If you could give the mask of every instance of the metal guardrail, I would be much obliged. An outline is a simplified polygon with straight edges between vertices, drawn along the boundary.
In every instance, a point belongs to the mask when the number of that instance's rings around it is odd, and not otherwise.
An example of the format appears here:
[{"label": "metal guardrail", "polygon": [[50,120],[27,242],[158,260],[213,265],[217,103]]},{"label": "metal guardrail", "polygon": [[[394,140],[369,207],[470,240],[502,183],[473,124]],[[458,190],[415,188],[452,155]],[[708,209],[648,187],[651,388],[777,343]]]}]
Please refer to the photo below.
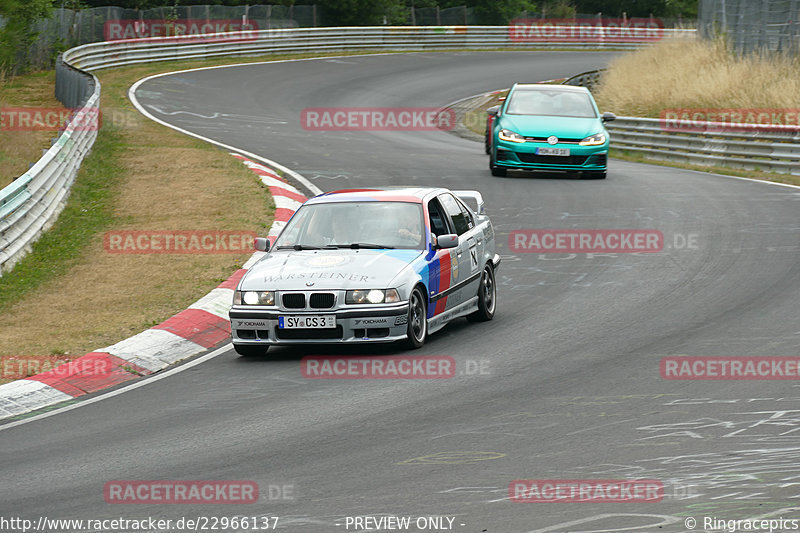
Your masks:
[{"label": "metal guardrail", "polygon": [[64,105],[74,104],[77,110],[74,117],[44,156],[24,174],[0,191],[0,275],[10,270],[17,261],[29,251],[33,242],[52,225],[64,207],[71,188],[81,163],[93,144],[97,134],[97,127],[86,127],[93,120],[86,120],[86,113],[95,113],[99,105],[100,85],[93,75],[76,71],[65,65],[58,68],[71,78],[70,89],[62,85]]},{"label": "metal guardrail", "polygon": [[[366,27],[274,29],[239,33],[195,35],[93,43],[72,48],[63,54],[63,64],[59,61],[56,72],[56,90],[58,98],[68,107],[82,107],[82,113],[99,106],[100,85],[96,78],[85,71],[164,60],[209,58],[225,56],[250,56],[276,53],[358,51],[404,51],[458,49],[528,49],[532,48],[585,49],[626,49],[652,44],[651,40],[634,42],[612,37],[584,42],[522,42],[513,40],[507,26],[438,26],[386,27]],[[50,227],[64,206],[80,164],[95,140],[98,131],[68,125],[51,149],[25,174],[0,191],[0,275],[12,268],[44,230]],[[662,36],[692,35],[695,30],[665,29]]]},{"label": "metal guardrail", "polygon": [[[248,56],[274,53],[355,51],[368,50],[415,51],[444,49],[541,48],[576,49],[627,49],[652,44],[652,41],[629,42],[622,38],[609,37],[603,40],[594,39],[586,42],[522,42],[512,40],[507,26],[458,26],[436,27],[411,26],[407,27],[363,27],[276,29],[236,34],[213,34],[202,36],[187,36],[93,43],[71,49],[65,55],[66,60],[77,67],[90,70],[154,61],[203,58],[222,56]],[[663,29],[663,36],[694,35],[694,30]]]},{"label": "metal guardrail", "polygon": [[[667,125],[662,119],[629,117],[620,117],[606,125],[611,137],[611,148],[642,154],[649,159],[686,163],[705,166],[721,166],[739,169],[764,171],[800,175],[800,128],[751,125],[736,125],[735,129],[740,131],[730,131],[735,128],[731,124],[713,123],[700,123],[685,121],[672,121]],[[700,128],[706,131],[692,131]]]},{"label": "metal guardrail", "polygon": [[55,96],[63,105],[69,108],[76,109],[80,108],[94,92],[97,84],[97,79],[86,72],[78,69],[66,63],[60,53],[55,64],[56,75],[55,88]]},{"label": "metal guardrail", "polygon": [[586,87],[590,90],[593,90],[594,86],[598,83],[604,69],[600,69],[577,74],[561,82],[560,84]]}]

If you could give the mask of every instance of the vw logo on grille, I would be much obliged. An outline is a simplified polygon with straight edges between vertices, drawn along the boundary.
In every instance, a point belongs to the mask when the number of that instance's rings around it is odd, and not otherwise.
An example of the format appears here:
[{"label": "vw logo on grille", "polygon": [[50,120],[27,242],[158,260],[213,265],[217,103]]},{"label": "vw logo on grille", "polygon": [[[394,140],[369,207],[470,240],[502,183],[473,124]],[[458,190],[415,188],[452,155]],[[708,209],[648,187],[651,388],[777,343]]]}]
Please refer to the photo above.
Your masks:
[{"label": "vw logo on grille", "polygon": [[547,138],[547,143],[551,145],[553,145],[557,144],[559,139],[556,136],[552,135]]}]

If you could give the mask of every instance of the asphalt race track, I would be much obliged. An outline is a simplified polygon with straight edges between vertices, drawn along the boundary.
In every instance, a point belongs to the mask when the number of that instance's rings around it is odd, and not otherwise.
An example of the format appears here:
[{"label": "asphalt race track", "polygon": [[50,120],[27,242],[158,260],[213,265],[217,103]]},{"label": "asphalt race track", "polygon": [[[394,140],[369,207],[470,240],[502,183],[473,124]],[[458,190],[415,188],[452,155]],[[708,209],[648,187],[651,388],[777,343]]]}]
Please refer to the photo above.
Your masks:
[{"label": "asphalt race track", "polygon": [[[682,381],[661,379],[658,362],[665,356],[799,356],[800,341],[800,190],[663,167],[611,161],[607,181],[580,180],[556,175],[517,174],[493,179],[481,144],[443,132],[313,132],[300,127],[301,111],[311,107],[432,107],[513,83],[561,77],[604,66],[612,54],[555,52],[382,54],[182,72],[143,83],[136,94],[142,106],[159,118],[190,131],[272,159],[304,175],[323,190],[380,185],[433,185],[482,191],[504,260],[498,273],[499,307],[494,321],[475,325],[460,319],[435,335],[415,355],[454,356],[458,375],[445,380],[308,380],[300,375],[300,358],[308,354],[385,355],[404,353],[397,348],[319,349],[273,348],[265,359],[241,359],[231,349],[198,365],[99,402],[0,431],[2,470],[0,515],[60,518],[278,516],[278,530],[309,533],[355,531],[345,520],[351,516],[452,517],[452,531],[509,533],[543,531],[687,531],[686,517],[729,519],[769,516],[800,519],[800,452],[800,392],[794,382],[760,380]],[[664,251],[653,254],[519,254],[509,250],[508,233],[525,228],[653,229],[664,233]],[[248,505],[109,505],[102,495],[106,481],[129,480],[252,480],[260,486],[259,502]],[[635,479],[659,480],[665,495],[660,502],[515,503],[508,499],[509,482],[520,479]]]}]

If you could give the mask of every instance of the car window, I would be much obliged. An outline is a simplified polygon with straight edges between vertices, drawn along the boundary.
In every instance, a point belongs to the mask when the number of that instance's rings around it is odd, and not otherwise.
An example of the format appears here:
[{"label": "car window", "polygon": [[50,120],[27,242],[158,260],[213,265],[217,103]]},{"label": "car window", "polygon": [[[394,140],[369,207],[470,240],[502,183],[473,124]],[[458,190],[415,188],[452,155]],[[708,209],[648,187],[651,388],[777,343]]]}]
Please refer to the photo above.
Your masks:
[{"label": "car window", "polygon": [[456,233],[460,235],[466,232],[471,228],[467,218],[463,212],[460,205],[452,195],[448,194],[441,194],[439,198],[456,231]]},{"label": "car window", "polygon": [[330,247],[336,245],[347,246],[356,243],[365,243],[389,248],[422,249],[425,243],[421,204],[409,202],[369,202],[335,202],[303,205],[293,216],[275,243],[274,248],[301,246],[310,247]]},{"label": "car window", "polygon": [[450,233],[450,231],[446,219],[445,213],[437,199],[433,199],[428,203],[428,207],[431,232],[435,235],[445,235]]},{"label": "car window", "polygon": [[474,219],[472,214],[469,208],[458,198],[456,199],[463,214],[467,223],[468,228],[471,229],[474,227]]},{"label": "car window", "polygon": [[558,90],[530,90],[518,89],[512,92],[506,107],[506,113],[510,114],[527,115],[560,116],[583,118],[593,118],[597,116],[589,94],[582,92],[577,92]]}]

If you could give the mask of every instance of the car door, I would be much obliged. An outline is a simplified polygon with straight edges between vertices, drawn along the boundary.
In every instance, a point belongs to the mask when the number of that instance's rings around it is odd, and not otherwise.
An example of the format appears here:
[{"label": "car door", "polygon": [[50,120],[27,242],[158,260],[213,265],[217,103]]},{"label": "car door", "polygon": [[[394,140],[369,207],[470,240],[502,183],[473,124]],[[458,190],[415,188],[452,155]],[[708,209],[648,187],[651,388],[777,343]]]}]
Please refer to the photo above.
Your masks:
[{"label": "car door", "polygon": [[461,304],[477,294],[480,277],[480,263],[481,251],[479,247],[483,245],[482,235],[479,242],[475,222],[468,208],[464,205],[450,193],[442,193],[438,198],[448,217],[450,223],[455,232],[459,235],[459,242],[455,252],[452,281],[451,304],[448,308]]},{"label": "car door", "polygon": [[[430,320],[437,316],[436,321],[440,320],[446,310],[453,307],[450,296],[453,277],[458,278],[457,249],[435,249],[429,260],[429,272],[428,276],[429,302],[427,315]],[[437,198],[432,198],[427,205],[427,209],[432,237],[456,233],[449,216]]]},{"label": "car door", "polygon": [[468,298],[477,294],[480,283],[480,276],[485,255],[485,241],[483,228],[478,227],[478,223],[473,212],[462,199],[456,196],[456,200],[467,223],[468,231],[467,236],[467,240],[469,255],[469,273],[465,287],[466,297]]}]

